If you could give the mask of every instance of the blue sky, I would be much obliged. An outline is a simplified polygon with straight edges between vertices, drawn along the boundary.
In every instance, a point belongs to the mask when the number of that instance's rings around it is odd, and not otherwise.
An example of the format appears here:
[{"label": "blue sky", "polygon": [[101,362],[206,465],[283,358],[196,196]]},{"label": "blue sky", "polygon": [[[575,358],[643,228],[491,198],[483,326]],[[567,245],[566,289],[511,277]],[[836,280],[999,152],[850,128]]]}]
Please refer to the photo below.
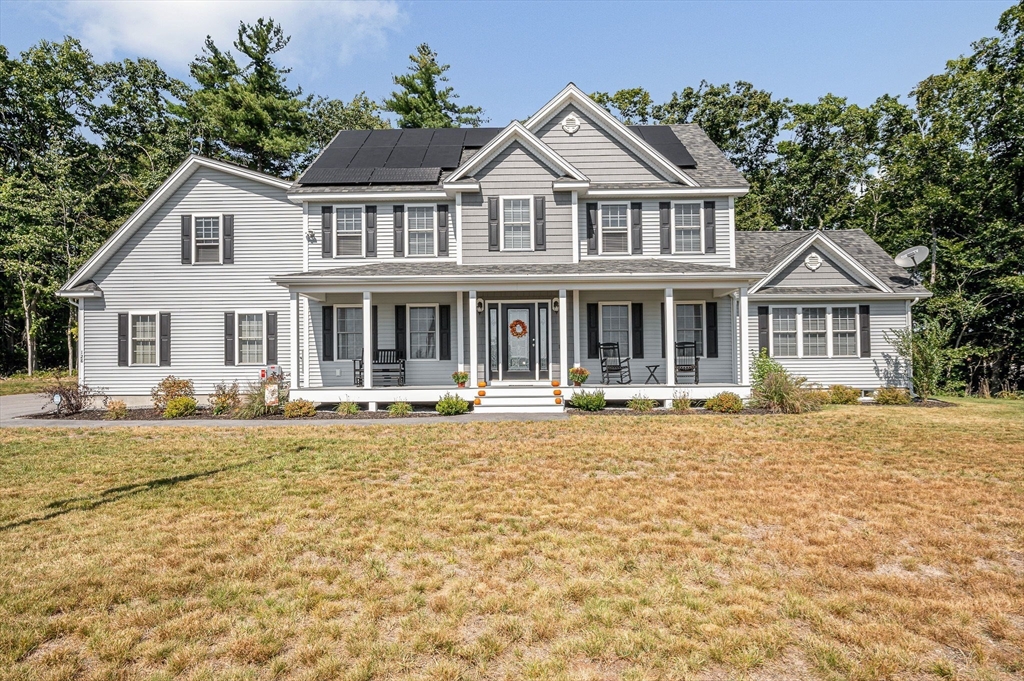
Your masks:
[{"label": "blue sky", "polygon": [[16,54],[41,39],[56,40],[67,34],[79,37],[99,58],[154,57],[171,74],[187,78],[187,66],[209,32],[223,49],[229,47],[239,20],[271,15],[280,21],[293,39],[280,61],[294,69],[290,80],[312,93],[348,98],[362,90],[377,100],[391,92],[391,76],[406,69],[408,56],[419,42],[428,42],[452,68],[449,75],[463,103],[483,106],[492,126],[530,115],[570,80],[588,91],[644,86],[661,102],[675,91],[704,79],[716,83],[742,79],[796,101],[810,101],[829,91],[865,105],[884,93],[905,95],[920,79],[942,70],[946,61],[970,50],[972,41],[995,34],[995,24],[1010,2],[678,2],[448,2],[227,0],[106,2],[93,0],[36,2],[0,0],[0,42]]}]

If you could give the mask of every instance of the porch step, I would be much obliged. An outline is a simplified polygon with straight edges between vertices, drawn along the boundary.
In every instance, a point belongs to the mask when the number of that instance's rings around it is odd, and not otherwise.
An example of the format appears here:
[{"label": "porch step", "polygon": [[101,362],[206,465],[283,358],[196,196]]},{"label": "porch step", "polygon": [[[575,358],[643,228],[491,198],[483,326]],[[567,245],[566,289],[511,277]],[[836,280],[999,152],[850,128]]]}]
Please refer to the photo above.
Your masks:
[{"label": "porch step", "polygon": [[564,392],[550,386],[528,386],[519,387],[492,386],[480,390],[484,395],[476,394],[481,403],[474,406],[474,411],[478,413],[559,413],[564,411],[564,403],[556,403],[556,391]]}]

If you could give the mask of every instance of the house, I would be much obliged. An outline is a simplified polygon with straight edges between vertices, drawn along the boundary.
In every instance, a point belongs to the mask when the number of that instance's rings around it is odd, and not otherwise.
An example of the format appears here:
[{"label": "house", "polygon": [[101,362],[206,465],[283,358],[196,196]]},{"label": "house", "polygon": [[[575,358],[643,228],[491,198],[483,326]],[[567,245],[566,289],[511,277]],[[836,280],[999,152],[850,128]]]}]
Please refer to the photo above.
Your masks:
[{"label": "house", "polygon": [[69,280],[59,294],[79,302],[80,379],[114,396],[144,396],[168,373],[193,379],[198,393],[211,393],[217,383],[254,381],[269,364],[284,368],[293,396],[320,402],[355,401],[372,407],[397,400],[430,403],[453,388],[451,373],[466,370],[470,386],[457,391],[483,410],[556,411],[570,395],[568,368],[583,365],[612,401],[640,395],[666,401],[682,390],[697,400],[728,390],[748,396],[752,355],[763,347],[789,369],[823,385],[841,383],[865,390],[908,380],[889,338],[890,331],[909,327],[913,302],[928,295],[864,232],[738,232],[733,202],[748,191],[747,181],[696,125],[625,126],[571,83],[528,119],[502,128],[342,131],[295,183],[197,156],[190,157]]}]

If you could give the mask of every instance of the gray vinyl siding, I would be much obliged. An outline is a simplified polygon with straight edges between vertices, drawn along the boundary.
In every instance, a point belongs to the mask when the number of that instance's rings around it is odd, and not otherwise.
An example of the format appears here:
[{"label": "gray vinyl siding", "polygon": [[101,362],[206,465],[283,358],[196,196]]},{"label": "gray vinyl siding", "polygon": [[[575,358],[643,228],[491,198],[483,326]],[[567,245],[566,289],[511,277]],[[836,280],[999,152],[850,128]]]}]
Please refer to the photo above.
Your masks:
[{"label": "gray vinyl siding", "polygon": [[[83,364],[89,384],[111,395],[147,395],[158,381],[170,374],[193,380],[197,394],[209,394],[217,383],[257,380],[260,367],[224,365],[224,312],[276,310],[278,317],[278,363],[291,372],[288,291],[269,281],[273,273],[302,269],[302,208],[288,201],[284,190],[206,167],[196,170],[92,277],[104,292],[104,299],[84,299]],[[119,312],[171,312],[171,366],[117,366],[117,317]],[[234,214],[235,244],[233,265],[182,265],[180,259],[181,214]]]},{"label": "gray vinyl siding", "polygon": [[[797,256],[795,260],[769,282],[767,286],[830,286],[861,285],[859,281],[847,273],[828,256],[816,248],[810,248]],[[822,261],[820,266],[815,270],[811,270],[804,265],[805,258],[813,253],[821,257]]]},{"label": "gray vinyl siding", "polygon": [[[627,147],[613,137],[573,105],[568,105],[556,114],[537,131],[537,136],[555,151],[594,182],[640,182],[663,181],[667,180]],[[581,127],[574,135],[570,135],[561,129],[562,120],[571,113],[580,119]]]},{"label": "gray vinyl siding", "polygon": [[885,335],[906,327],[907,300],[840,301],[824,299],[806,299],[801,301],[775,301],[751,300],[749,304],[749,328],[751,353],[758,353],[758,330],[757,307],[767,305],[771,307],[812,306],[834,306],[851,307],[869,303],[871,324],[871,357],[832,357],[776,358],[786,369],[797,375],[806,377],[810,382],[825,386],[840,384],[862,389],[872,389],[886,385],[908,385],[904,364]]},{"label": "gray vinyl siding", "polygon": [[[572,221],[571,192],[552,192],[552,181],[559,176],[519,142],[514,142],[493,158],[475,175],[481,185],[481,193],[463,194],[462,214],[463,260],[464,264],[505,263],[572,262]],[[546,200],[546,251],[488,251],[488,196],[544,196]]]}]

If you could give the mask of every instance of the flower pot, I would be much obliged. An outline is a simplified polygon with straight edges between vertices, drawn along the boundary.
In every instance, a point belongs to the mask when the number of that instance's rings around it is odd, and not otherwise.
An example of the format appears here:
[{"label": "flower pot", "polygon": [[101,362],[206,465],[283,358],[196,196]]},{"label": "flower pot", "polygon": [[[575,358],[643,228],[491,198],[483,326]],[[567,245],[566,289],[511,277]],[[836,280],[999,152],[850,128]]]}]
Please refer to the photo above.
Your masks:
[{"label": "flower pot", "polygon": [[459,382],[457,385],[458,388],[465,388],[466,386],[466,382]]},{"label": "flower pot", "polygon": [[573,381],[573,385],[576,387],[580,387],[581,385],[581,383],[577,381]]}]

